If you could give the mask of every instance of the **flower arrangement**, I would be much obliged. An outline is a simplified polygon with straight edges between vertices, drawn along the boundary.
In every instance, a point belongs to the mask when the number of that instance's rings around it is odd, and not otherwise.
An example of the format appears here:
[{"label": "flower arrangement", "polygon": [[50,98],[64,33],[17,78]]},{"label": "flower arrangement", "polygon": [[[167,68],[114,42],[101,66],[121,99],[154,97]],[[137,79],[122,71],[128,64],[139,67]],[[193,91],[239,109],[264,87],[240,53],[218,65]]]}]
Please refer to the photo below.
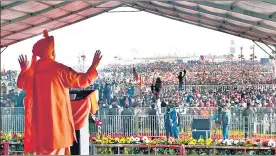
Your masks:
[{"label": "flower arrangement", "polygon": [[125,137],[113,137],[109,135],[98,135],[95,137],[90,138],[90,142],[96,144],[149,144],[151,143],[149,138],[146,136],[141,137],[137,136]]},{"label": "flower arrangement", "polygon": [[[100,146],[96,146],[96,150],[97,154],[125,154],[123,155],[132,154],[149,154],[172,155],[176,155],[180,154],[180,147],[185,144],[185,154],[190,155],[207,155],[211,154],[222,155],[244,155],[244,149],[247,147],[249,154],[260,155],[272,155],[272,148],[276,148],[276,144],[275,140],[271,139],[267,140],[257,139],[246,140],[240,139],[226,139],[228,140],[218,139],[216,140],[211,138],[207,139],[200,138],[196,140],[191,137],[190,135],[182,136],[178,139],[175,139],[171,137],[168,139],[165,137],[152,138],[150,137],[137,135],[131,136],[120,136],[103,135],[99,135],[90,137],[90,142]],[[20,133],[16,133],[14,134],[10,132],[5,133],[1,132],[0,135],[1,142],[8,142],[23,143],[24,135]],[[11,151],[18,151],[23,150],[22,143],[19,148],[17,145],[11,145],[10,148]],[[117,144],[122,145],[120,146],[115,146]]]},{"label": "flower arrangement", "polygon": [[12,138],[12,133],[10,132],[6,132],[8,133],[1,132],[0,135],[1,142],[10,142]]},{"label": "flower arrangement", "polygon": [[153,138],[150,138],[146,136],[135,136],[127,137],[129,136],[123,137],[113,137],[109,135],[97,135],[96,137],[92,137],[90,138],[90,142],[96,144],[139,144],[154,145],[158,144],[175,145],[198,145],[211,146],[209,145],[218,146],[236,146],[257,147],[276,147],[276,143],[273,139],[267,140],[256,139],[252,140],[247,139],[249,140],[236,139],[238,140],[229,139],[223,140],[224,139],[214,140],[210,138],[206,139],[200,138],[198,140],[194,139],[190,136],[182,137],[178,139],[175,139],[171,137],[167,140],[166,137]]},{"label": "flower arrangement", "polygon": [[4,146],[3,143],[15,143],[9,146],[9,154],[13,155],[17,155],[18,152],[13,152],[16,151],[22,151],[22,152],[19,152],[19,154],[22,154],[23,151],[24,149],[24,146],[22,146],[23,144],[24,134],[20,133],[13,133],[11,131],[7,132],[0,132],[0,139],[1,139],[0,141],[2,145],[1,144],[0,154],[3,155],[4,153],[3,154],[4,150]]},{"label": "flower arrangement", "polygon": [[23,142],[24,134],[22,133],[11,133],[11,131],[9,132],[4,133],[6,132],[0,132],[0,140],[1,144],[3,142]]},{"label": "flower arrangement", "polygon": [[[173,149],[165,147],[161,148],[157,147],[156,149],[148,147],[155,147],[152,145],[187,145],[185,148],[186,154],[191,155],[200,155],[211,154],[224,155],[228,154],[240,155],[244,155],[244,148],[264,147],[276,147],[276,143],[273,139],[267,140],[262,140],[258,139],[252,140],[241,140],[243,139],[235,140],[231,139],[223,140],[222,139],[218,140],[214,140],[210,138],[208,139],[199,138],[198,140],[194,139],[190,136],[182,137],[178,139],[171,138],[167,139],[165,137],[155,138],[151,138],[144,136],[119,137],[104,136],[96,136],[90,142],[97,144],[129,144],[148,145],[144,147],[126,148],[122,148],[123,153],[117,153],[116,148],[102,148],[102,147],[97,150],[98,154],[130,154],[128,153],[137,154],[148,154],[148,152],[151,154],[157,153],[158,154],[175,155],[179,154],[179,149]],[[272,150],[261,150],[253,149],[249,152],[256,154],[267,155],[272,154]],[[228,147],[229,149],[225,148]]]}]

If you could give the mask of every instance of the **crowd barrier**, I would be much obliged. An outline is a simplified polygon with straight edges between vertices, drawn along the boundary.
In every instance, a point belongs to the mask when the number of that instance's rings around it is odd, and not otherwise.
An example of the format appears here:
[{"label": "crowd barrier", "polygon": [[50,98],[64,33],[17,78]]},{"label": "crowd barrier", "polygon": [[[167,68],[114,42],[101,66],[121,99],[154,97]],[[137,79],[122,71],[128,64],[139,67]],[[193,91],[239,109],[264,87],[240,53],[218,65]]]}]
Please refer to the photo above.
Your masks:
[{"label": "crowd barrier", "polygon": [[[208,112],[208,114],[214,113],[217,112],[218,107],[184,107],[181,106],[176,108],[176,109],[180,114],[187,115],[200,115],[204,110],[204,113]],[[4,116],[17,116],[24,115],[24,108],[22,107],[1,107],[1,115]],[[262,114],[271,113],[276,113],[276,107],[253,107],[250,109],[252,109],[254,113]],[[110,115],[110,112],[114,112],[118,114],[119,114],[122,112],[123,108],[117,108],[119,109],[114,108],[110,109],[111,108],[100,108],[100,109],[97,114],[98,115]],[[153,108],[149,107],[135,107],[129,108],[133,113],[148,114],[149,110]],[[232,107],[230,108],[229,108],[231,113],[240,114],[242,113],[245,108],[236,107]],[[160,107],[162,108],[158,108],[158,111],[162,113],[165,113],[166,109],[166,107]]]},{"label": "crowd barrier", "polygon": [[[153,116],[138,114],[136,115],[100,115],[98,116],[102,122],[102,127],[100,130],[91,123],[89,128],[91,136],[95,136],[99,134],[99,131],[102,135],[119,136],[134,136],[141,135],[139,136],[158,137],[162,137],[166,136],[165,119],[165,115],[157,115]],[[247,133],[247,138],[256,139],[262,139],[266,140],[271,139],[276,139],[276,118],[275,114],[270,113],[265,115],[255,114],[247,119],[239,115],[231,115],[230,119],[229,130],[229,135],[230,139],[242,139],[246,138]],[[205,116],[199,115],[180,115],[179,124],[179,136],[182,137],[191,136],[192,132],[195,131],[192,127],[192,123],[194,119],[209,119],[212,117],[208,115]],[[6,122],[2,122],[4,132],[23,133],[24,129],[24,118],[22,115],[8,116],[6,115],[1,118]],[[211,120],[211,127],[210,131],[212,140],[222,139],[222,132],[221,127],[216,120]],[[102,146],[108,146],[107,144]]]},{"label": "crowd barrier", "polygon": [[5,132],[22,133],[24,132],[24,115],[1,115],[2,123],[1,121],[2,125],[2,131]]},{"label": "crowd barrier", "polygon": [[24,107],[1,107],[1,115],[24,115]]},{"label": "crowd barrier", "polygon": [[[2,123],[2,130],[5,132],[11,131],[17,133],[24,132],[24,108],[5,108],[6,111],[9,111],[9,113],[3,114],[3,111],[1,115]],[[205,116],[207,115],[212,116],[218,112],[217,107],[181,107],[175,109],[179,112],[180,116],[184,118],[182,119],[183,125],[186,129],[188,123],[191,121],[189,118],[193,118],[195,116]],[[119,124],[114,126],[107,123],[120,121],[119,118],[121,118],[120,114],[121,114],[124,108],[117,108],[119,109],[111,108],[113,109],[104,108],[103,110],[101,107],[97,114],[106,125],[103,128],[104,131],[108,132],[112,129],[120,129],[116,126],[121,125]],[[152,109],[148,107],[140,107],[136,108],[130,108],[134,116],[128,117],[129,123],[130,129],[135,126],[138,122],[142,123],[148,117],[149,111]],[[270,117],[274,118],[276,115],[276,107],[271,108],[262,107],[258,108],[252,108],[254,114],[259,118],[270,118]],[[230,109],[231,115],[240,118],[245,108],[234,108],[236,107]],[[157,113],[162,115],[166,112],[166,108],[158,108]],[[137,117],[136,122],[133,122],[133,118]],[[141,127],[141,133],[146,129]],[[231,121],[239,122],[236,119]]]},{"label": "crowd barrier", "polygon": [[[194,89],[200,92],[203,91],[210,91],[208,90],[219,91],[217,90],[226,91],[232,89],[236,89],[234,88],[240,89],[248,87],[253,88],[260,90],[275,89],[276,89],[276,84],[248,84],[250,85],[245,84],[243,85],[183,85],[183,88],[187,91],[192,91]],[[178,90],[178,85],[163,85],[162,91],[166,92],[170,90]],[[137,86],[135,89],[138,94],[141,86]],[[150,88],[150,85],[146,85],[146,87]]]},{"label": "crowd barrier", "polygon": [[[215,114],[218,110],[218,107],[185,107],[181,106],[175,108],[178,113],[182,115],[200,115],[207,114],[211,115]],[[264,115],[270,113],[276,113],[276,107],[252,107],[251,110],[256,114],[260,115]],[[110,115],[121,114],[121,113],[123,110],[123,108],[100,108],[99,112],[98,110],[98,115]],[[132,114],[148,115],[149,111],[153,108],[149,107],[137,107],[133,108],[128,108],[134,113]],[[232,107],[228,109],[230,110],[230,113],[236,115],[241,115],[245,108],[236,107]],[[165,113],[167,108],[165,107],[160,107],[162,108],[157,108],[157,112],[161,113],[159,114],[163,114]]]},{"label": "crowd barrier", "polygon": [[[164,115],[155,116],[143,115],[137,115],[128,116],[118,115],[109,115],[99,116],[103,124],[101,130],[101,134],[111,135],[115,135],[120,134],[130,136],[139,134],[143,136],[165,136],[165,128]],[[276,138],[276,116],[273,114],[267,114],[266,116],[254,115],[248,120],[241,116],[231,116],[229,128],[230,132],[230,137],[236,139],[245,137],[244,131],[245,131],[246,126],[251,137],[258,138]],[[210,116],[188,115],[180,115],[179,128],[180,135],[182,134],[184,135],[191,134],[192,129],[192,125],[193,119],[203,118],[208,119],[212,118]],[[221,127],[217,125],[215,121],[211,121],[211,136],[218,138],[222,138]],[[97,127],[90,127],[91,134],[97,134],[98,132]]]}]

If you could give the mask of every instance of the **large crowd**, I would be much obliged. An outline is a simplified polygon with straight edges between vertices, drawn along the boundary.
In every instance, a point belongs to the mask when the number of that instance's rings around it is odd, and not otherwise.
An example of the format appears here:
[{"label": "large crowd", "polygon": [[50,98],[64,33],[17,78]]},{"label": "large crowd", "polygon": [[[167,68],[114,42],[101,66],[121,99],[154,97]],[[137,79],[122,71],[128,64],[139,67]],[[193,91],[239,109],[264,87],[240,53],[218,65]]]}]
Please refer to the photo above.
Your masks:
[{"label": "large crowd", "polygon": [[[169,105],[176,108],[181,117],[187,115],[213,116],[221,106],[227,106],[236,117],[240,116],[245,109],[250,105],[254,113],[267,114],[276,114],[276,85],[273,76],[273,66],[270,64],[261,64],[256,62],[253,66],[250,62],[241,64],[238,62],[221,62],[202,64],[190,64],[179,62],[155,62],[132,65],[112,66],[100,70],[98,79],[88,88],[99,89],[99,103],[100,109],[97,113],[103,122],[103,132],[113,133],[117,132],[118,126],[122,120],[113,117],[124,115],[137,116],[148,115],[156,111],[164,115]],[[16,71],[7,71],[2,74],[1,107],[23,107],[23,100],[26,93],[16,88],[16,80],[18,75]],[[179,85],[179,73],[186,70],[182,86]],[[161,85],[159,85],[158,94],[156,94],[157,78]],[[5,108],[7,114],[11,114],[12,109]],[[130,133],[132,127],[122,128]],[[139,121],[144,122],[145,118],[139,118]],[[18,114],[18,110],[12,113]],[[105,115],[111,115],[108,119]]]},{"label": "large crowd", "polygon": [[[91,87],[99,90],[100,94],[100,105],[104,107],[111,107],[112,103],[119,107],[124,107],[125,103],[128,103],[130,107],[149,107],[154,101],[155,96],[149,86],[155,82],[156,78],[160,78],[163,86],[160,92],[160,99],[163,106],[170,103],[191,107],[215,107],[221,104],[225,104],[237,107],[244,107],[249,100],[254,107],[276,107],[275,101],[276,95],[273,74],[273,66],[270,64],[261,64],[255,61],[254,65],[250,62],[231,62],[227,61],[221,62],[212,62],[203,64],[185,63],[180,61],[170,62],[157,61],[150,63],[143,63],[132,65],[116,65],[100,70],[100,75],[97,81]],[[23,100],[25,93],[16,88],[16,84],[17,72],[12,70],[2,72],[1,107],[23,107]],[[187,72],[184,82],[184,90],[179,93],[178,84],[178,73],[185,69]],[[133,75],[133,67],[139,76],[139,81],[143,81],[143,88],[140,83],[137,83]],[[250,85],[265,85],[269,88],[250,87]],[[221,85],[229,86],[225,89],[220,89]],[[216,89],[207,86],[217,86]],[[206,86],[198,88],[199,85]],[[243,87],[236,88],[238,85]]]},{"label": "large crowd", "polygon": [[24,91],[20,91],[16,86],[16,82],[18,74],[18,71],[14,70],[3,70],[1,73],[1,107],[23,107],[23,100],[25,96],[25,92]]},{"label": "large crowd", "polygon": [[[154,62],[154,63],[123,66],[118,66],[106,68],[101,71],[105,75],[100,77],[93,87],[94,87],[100,90],[100,104],[107,105],[111,105],[111,101],[116,101],[116,105],[123,107],[126,100],[130,107],[149,107],[154,101],[155,96],[151,90],[150,85],[155,83],[155,80],[158,76],[162,82],[162,88],[160,94],[160,99],[163,106],[170,103],[174,103],[177,105],[182,105],[190,107],[215,107],[226,104],[235,107],[245,107],[247,102],[251,102],[252,106],[257,107],[275,107],[276,95],[273,74],[273,66],[270,64],[264,64],[256,63],[253,65],[250,63],[243,63],[242,65],[238,62],[226,62],[202,64],[186,64],[179,62]],[[178,84],[178,73],[185,69],[187,72],[184,84],[184,91],[179,91]],[[132,72],[134,67],[140,77],[143,77],[138,81],[143,81],[144,87],[140,86],[135,80]],[[254,87],[254,85],[266,85],[266,88]],[[227,88],[221,89],[222,85],[228,86]],[[216,85],[216,89],[210,87]]]},{"label": "large crowd", "polygon": [[[271,123],[263,124],[262,121],[268,120],[268,116],[274,119],[276,114],[276,86],[273,77],[273,67],[271,64],[249,63],[251,62],[241,64],[238,62],[227,62],[204,64],[186,64],[179,62],[156,62],[154,63],[111,67],[100,71],[105,75],[100,77],[93,87],[99,89],[100,93],[100,109],[99,114],[103,123],[102,133],[117,133],[122,129],[124,134],[132,132],[132,127],[120,123],[126,120],[119,117],[126,116],[138,117],[140,129],[149,125],[152,135],[156,135],[153,129],[158,129],[164,125],[163,129],[172,129],[167,127],[167,117],[173,118],[173,111],[177,112],[179,119],[175,120],[168,120],[168,123],[176,121],[177,124],[183,125],[184,129],[188,126],[186,122],[192,122],[187,118],[189,115],[203,117],[210,117],[214,120],[220,109],[225,113],[230,110],[231,114],[226,124],[230,124],[230,120],[234,119],[232,126],[237,127],[239,120],[242,120],[241,116],[248,116],[256,113],[256,118],[251,118],[254,122],[254,133],[260,132],[264,133],[268,133],[269,126],[271,126],[270,134],[275,132],[275,125]],[[147,121],[143,116],[160,114],[164,115],[165,119],[158,120],[160,125],[153,126],[152,123],[156,123],[157,119]],[[187,73],[184,77],[184,84],[180,84],[179,75],[180,72]],[[137,82],[135,71],[140,77]],[[260,127],[265,127],[264,129],[258,128],[258,122]],[[131,117],[127,120],[131,121]],[[224,133],[224,138],[227,138]],[[141,81],[144,83],[143,87]]]},{"label": "large crowd", "polygon": [[[186,69],[187,73],[186,80],[186,84],[191,85],[218,85],[241,84],[272,84],[276,82],[273,78],[273,66],[270,64],[261,64],[257,62],[253,64],[249,62],[239,63],[241,62],[234,62],[224,61],[226,62],[221,62],[202,64],[190,64],[178,62],[159,62],[140,64],[135,65],[136,70],[143,78],[145,84],[151,84],[153,77],[161,77],[164,85],[174,85],[178,84],[177,77],[178,73],[184,69]],[[103,72],[112,74],[115,73],[122,73],[116,75],[115,81],[119,83],[125,83],[131,80],[131,73],[133,66],[131,65],[127,65],[125,66],[116,66],[104,69]],[[110,77],[105,77],[104,80],[110,79]]]}]

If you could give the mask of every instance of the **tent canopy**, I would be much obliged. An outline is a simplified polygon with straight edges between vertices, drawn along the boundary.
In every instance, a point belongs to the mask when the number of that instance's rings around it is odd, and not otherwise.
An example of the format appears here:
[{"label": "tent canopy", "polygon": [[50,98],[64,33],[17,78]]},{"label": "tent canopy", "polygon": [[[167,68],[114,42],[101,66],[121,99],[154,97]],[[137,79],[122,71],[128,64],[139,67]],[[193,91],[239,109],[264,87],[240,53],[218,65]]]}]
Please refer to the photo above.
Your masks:
[{"label": "tent canopy", "polygon": [[183,22],[218,31],[248,39],[261,42],[270,45],[276,45],[276,0],[270,0],[254,1],[249,1],[179,1],[133,1],[129,2],[115,1],[1,1],[1,48],[41,34],[44,29],[51,31],[82,21],[100,14],[125,5],[150,13]]}]

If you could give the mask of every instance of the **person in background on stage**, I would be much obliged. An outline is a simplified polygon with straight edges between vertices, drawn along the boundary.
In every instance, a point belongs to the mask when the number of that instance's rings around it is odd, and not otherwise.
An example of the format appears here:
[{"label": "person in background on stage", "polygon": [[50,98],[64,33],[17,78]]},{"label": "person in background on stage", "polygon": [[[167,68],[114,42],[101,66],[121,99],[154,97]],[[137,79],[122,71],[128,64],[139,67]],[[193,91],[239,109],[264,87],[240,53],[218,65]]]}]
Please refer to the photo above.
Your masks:
[{"label": "person in background on stage", "polygon": [[231,116],[230,111],[227,107],[227,106],[224,105],[223,107],[222,118],[222,131],[224,140],[229,139],[229,128]]},{"label": "person in background on stage", "polygon": [[173,126],[171,118],[171,113],[170,115],[171,111],[170,106],[167,106],[166,115],[165,113],[164,119],[165,123],[164,121],[165,124],[164,127],[165,125],[166,137],[168,141],[169,139],[172,135],[172,124]]},{"label": "person in background on stage", "polygon": [[111,129],[109,130],[112,130],[113,133],[118,132],[119,128],[118,130],[118,126],[117,124],[119,120],[118,118],[114,118],[113,116],[118,116],[119,114],[119,110],[120,106],[118,104],[116,99],[111,99],[109,107],[108,117],[109,121],[109,125],[111,125]]},{"label": "person in background on stage", "polygon": [[36,56],[40,58],[37,62],[33,61],[31,62],[35,62],[33,68],[33,74],[25,73],[28,69],[27,61],[27,57],[24,59],[19,61],[21,68],[21,72],[17,80],[19,88],[26,90],[27,94],[33,93],[31,103],[28,103],[29,107],[31,110],[31,130],[32,142],[28,143],[33,147],[30,152],[34,152],[37,155],[70,155],[70,147],[76,139],[75,130],[70,99],[69,92],[69,88],[85,88],[94,82],[98,75],[97,69],[102,57],[100,51],[96,51],[92,64],[86,73],[78,73],[71,68],[55,61],[56,55],[55,51],[54,36],[48,36],[48,32],[46,29],[43,33],[45,38],[40,40],[34,44],[32,52],[33,52],[33,60],[36,60]]},{"label": "person in background on stage", "polygon": [[100,101],[99,102],[99,107],[100,105],[99,110],[99,112],[98,112],[100,116],[104,117],[102,118],[101,119],[103,125],[101,129],[102,132],[107,132],[108,122],[107,116],[109,112],[109,107],[106,101],[102,100]]},{"label": "person in background on stage", "polygon": [[153,138],[157,135],[155,135],[156,129],[158,132],[158,121],[157,116],[158,118],[157,114],[158,114],[156,109],[155,108],[155,104],[153,104],[152,103],[151,108],[149,111],[149,116],[150,120],[149,118],[150,123],[150,127],[151,137]]},{"label": "person in background on stage", "polygon": [[215,130],[220,129],[222,125],[222,107],[219,106],[217,109],[217,113],[213,116],[212,115],[211,120],[215,120]]},{"label": "person in background on stage", "polygon": [[122,124],[123,128],[123,135],[126,136],[131,136],[132,134],[133,116],[133,112],[129,109],[129,105],[127,104],[126,104],[122,112],[121,113],[122,120],[123,126]]},{"label": "person in background on stage", "polygon": [[170,116],[171,114],[172,126],[172,137],[176,139],[180,138],[179,137],[179,121],[180,123],[179,118],[179,113],[176,111],[175,106],[176,105],[172,105],[171,111]]},{"label": "person in background on stage", "polygon": [[18,97],[17,106],[18,107],[24,107],[24,99],[26,95],[26,91],[22,90],[22,92],[21,90]]},{"label": "person in background on stage", "polygon": [[251,121],[252,123],[252,119],[253,111],[251,109],[251,103],[249,102],[248,101],[246,109],[242,112],[243,119],[244,121],[243,120],[244,124],[244,128],[245,138],[249,137],[247,136],[250,135],[253,130],[253,129],[250,125]]}]

